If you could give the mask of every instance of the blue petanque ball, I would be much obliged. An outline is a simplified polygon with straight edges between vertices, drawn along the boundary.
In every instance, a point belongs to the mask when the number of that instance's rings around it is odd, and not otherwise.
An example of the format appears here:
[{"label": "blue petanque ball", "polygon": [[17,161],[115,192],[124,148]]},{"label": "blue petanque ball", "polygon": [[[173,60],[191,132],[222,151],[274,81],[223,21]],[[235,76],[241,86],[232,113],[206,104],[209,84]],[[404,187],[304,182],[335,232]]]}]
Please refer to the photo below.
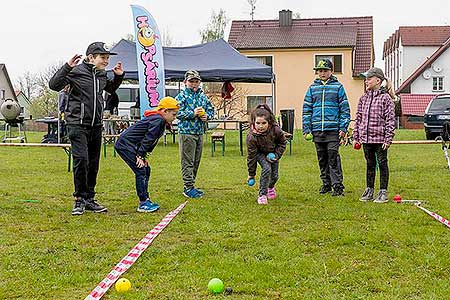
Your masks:
[{"label": "blue petanque ball", "polygon": [[267,155],[267,159],[270,160],[275,160],[276,157],[274,153],[270,153],[268,154]]},{"label": "blue petanque ball", "polygon": [[252,178],[248,180],[248,184],[249,186],[253,186],[255,183],[255,179]]}]

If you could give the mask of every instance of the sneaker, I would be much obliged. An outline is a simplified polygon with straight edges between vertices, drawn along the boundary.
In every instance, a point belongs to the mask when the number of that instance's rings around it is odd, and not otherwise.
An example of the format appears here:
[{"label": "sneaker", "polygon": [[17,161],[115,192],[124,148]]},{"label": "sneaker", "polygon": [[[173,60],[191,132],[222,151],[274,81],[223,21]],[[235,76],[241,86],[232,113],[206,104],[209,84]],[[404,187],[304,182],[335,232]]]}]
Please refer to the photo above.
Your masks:
[{"label": "sneaker", "polygon": [[380,189],[380,190],[377,195],[374,201],[374,203],[385,203],[389,201],[386,189]]},{"label": "sneaker", "polygon": [[137,209],[137,212],[141,212],[145,213],[157,211],[160,207],[157,203],[153,203],[148,199],[144,202],[140,203],[140,204]]},{"label": "sneaker", "polygon": [[373,199],[374,189],[372,188],[367,187],[360,198],[360,201],[366,202],[374,200]]},{"label": "sneaker", "polygon": [[325,194],[331,191],[332,191],[332,187],[329,185],[323,184],[325,185],[322,185],[319,191],[320,194]]},{"label": "sneaker", "polygon": [[198,191],[197,192],[202,196],[200,196],[201,198],[204,194],[204,191],[199,189],[194,188]]},{"label": "sneaker", "polygon": [[82,215],[84,213],[85,209],[85,203],[84,199],[78,197],[78,198],[75,199],[75,202],[71,213],[73,214],[71,215]]},{"label": "sneaker", "polygon": [[92,211],[96,213],[108,212],[106,207],[99,204],[96,200],[91,198],[92,199],[87,199],[85,203],[85,207],[86,211]]},{"label": "sneaker", "polygon": [[267,197],[266,195],[262,195],[258,197],[257,202],[257,203],[262,205],[266,205],[268,204]]},{"label": "sneaker", "polygon": [[271,188],[268,188],[268,191],[267,198],[273,200],[271,199],[275,199],[277,196],[275,187]]},{"label": "sneaker", "polygon": [[334,188],[333,191],[332,196],[344,196],[344,191],[343,187],[339,186],[338,186]]},{"label": "sneaker", "polygon": [[204,195],[196,189],[194,188],[189,188],[191,189],[184,188],[183,194],[185,197],[192,198],[200,198]]}]

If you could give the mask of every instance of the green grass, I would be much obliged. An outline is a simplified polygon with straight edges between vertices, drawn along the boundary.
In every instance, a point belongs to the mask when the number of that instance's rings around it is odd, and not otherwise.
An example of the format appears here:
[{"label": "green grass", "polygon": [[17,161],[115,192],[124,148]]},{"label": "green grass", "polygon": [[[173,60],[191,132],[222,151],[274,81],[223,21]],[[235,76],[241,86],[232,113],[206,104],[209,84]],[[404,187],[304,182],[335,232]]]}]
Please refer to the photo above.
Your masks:
[{"label": "green grass", "polygon": [[[411,205],[390,202],[385,205],[357,201],[365,186],[365,163],[362,151],[341,148],[346,196],[341,198],[319,195],[320,179],[314,146],[295,135],[292,155],[286,154],[280,164],[279,198],[266,206],[256,205],[257,186],[249,187],[245,184],[247,175],[245,157],[240,157],[236,132],[227,132],[227,149],[224,157],[220,156],[220,150],[211,158],[211,144],[206,142],[197,184],[207,195],[201,200],[191,200],[185,208],[161,234],[124,276],[133,284],[131,292],[119,295],[112,289],[103,299],[418,299],[447,299],[450,285],[448,276],[450,231],[446,227]],[[159,145],[151,157],[152,175],[150,185],[151,197],[163,207],[155,214],[140,214],[135,212],[137,202],[134,189],[134,176],[119,157],[114,158],[110,147],[106,159],[102,157],[97,189],[100,202],[108,206],[109,213],[97,215],[87,213],[78,217],[71,216],[73,179],[66,169],[66,154],[60,149],[0,147],[0,299],[84,299],[134,245],[170,211],[186,200],[181,194],[182,189],[178,147],[170,142],[167,146]],[[450,218],[450,207],[448,202],[450,173],[439,145],[393,145],[388,154],[391,174],[389,195],[400,194],[405,198],[426,200],[424,206],[445,217]],[[217,276],[235,291],[231,296],[212,296],[206,289],[208,281]],[[423,131],[399,131],[395,139],[423,139]],[[39,141],[41,133],[30,134],[32,140]],[[37,200],[41,202],[24,202],[20,200]]]}]

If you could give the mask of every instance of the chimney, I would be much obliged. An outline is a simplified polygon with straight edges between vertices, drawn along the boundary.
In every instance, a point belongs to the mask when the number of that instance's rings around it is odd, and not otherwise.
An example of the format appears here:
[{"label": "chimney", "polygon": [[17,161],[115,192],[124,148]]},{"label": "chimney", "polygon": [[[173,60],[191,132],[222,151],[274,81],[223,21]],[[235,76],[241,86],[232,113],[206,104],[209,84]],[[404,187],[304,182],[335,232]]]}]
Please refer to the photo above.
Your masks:
[{"label": "chimney", "polygon": [[290,10],[286,10],[282,9],[284,10],[279,11],[279,23],[280,27],[283,27],[292,26],[292,11]]}]

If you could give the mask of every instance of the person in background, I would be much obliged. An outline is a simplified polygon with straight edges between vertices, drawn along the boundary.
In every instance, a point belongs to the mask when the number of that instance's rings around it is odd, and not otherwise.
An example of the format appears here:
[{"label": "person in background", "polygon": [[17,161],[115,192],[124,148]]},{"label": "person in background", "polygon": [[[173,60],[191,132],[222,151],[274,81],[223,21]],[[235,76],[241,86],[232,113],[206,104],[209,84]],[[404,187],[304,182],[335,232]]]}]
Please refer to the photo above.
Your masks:
[{"label": "person in background", "polygon": [[72,211],[72,215],[82,215],[85,210],[99,213],[108,211],[106,207],[98,203],[95,199],[95,189],[97,181],[102,137],[103,100],[103,91],[111,93],[117,90],[123,80],[124,72],[120,62],[113,67],[114,79],[108,80],[105,69],[109,62],[109,56],[116,54],[110,52],[103,42],[94,42],[88,46],[85,59],[81,61],[82,55],[76,54],[56,72],[49,82],[50,90],[61,91],[65,86],[70,85],[71,89],[65,111],[65,121],[67,125],[68,137],[70,141],[74,165],[73,169],[75,190],[73,194],[75,201]]},{"label": "person in background", "polygon": [[[383,203],[388,202],[388,187],[389,179],[388,156],[387,152],[392,142],[395,132],[395,116],[393,99],[395,98],[390,81],[385,76],[382,70],[378,68],[372,68],[367,73],[365,83],[366,87],[366,91],[359,100],[357,108],[355,123],[353,134],[353,146],[362,144],[366,161],[366,188],[359,200],[366,202],[373,200],[374,203]],[[380,189],[375,199],[373,199],[377,161],[379,166],[380,176]]]},{"label": "person in background", "polygon": [[180,102],[180,109],[177,116],[178,122],[179,141],[182,177],[184,184],[183,195],[189,198],[199,198],[205,195],[203,191],[195,187],[195,183],[198,169],[200,164],[203,146],[203,136],[205,132],[205,124],[208,119],[212,119],[214,115],[214,109],[210,101],[200,86],[201,80],[200,74],[194,70],[190,70],[185,73],[185,78],[184,83],[186,88],[175,97]]},{"label": "person in background", "polygon": [[171,123],[176,118],[179,107],[178,101],[171,97],[166,97],[160,100],[157,110],[148,110],[144,112],[144,118],[124,131],[120,136],[114,147],[117,152],[128,165],[135,175],[136,192],[139,199],[137,212],[152,212],[159,209],[159,205],[151,201],[149,196],[148,187],[151,169],[148,160],[147,155],[152,152],[157,145],[158,141],[165,131],[166,125]]},{"label": "person in background", "polygon": [[275,199],[277,196],[275,186],[278,180],[279,161],[284,153],[286,146],[286,139],[283,132],[275,121],[275,117],[267,104],[260,104],[252,111],[250,127],[246,142],[247,142],[248,153],[247,158],[248,176],[247,180],[251,186],[250,182],[256,176],[257,162],[261,167],[261,171],[259,192],[257,200],[257,203],[263,205],[268,204],[268,199]]},{"label": "person in background", "polygon": [[343,138],[347,132],[350,121],[350,109],[346,94],[343,86],[333,74],[333,64],[329,59],[319,60],[314,70],[318,76],[307,90],[304,100],[302,121],[303,125],[303,133],[306,139],[311,132],[316,149],[320,171],[320,177],[322,181],[322,185],[319,191],[321,194],[325,194],[333,190],[332,196],[344,196],[343,175],[340,154],[339,156],[340,137]]}]

